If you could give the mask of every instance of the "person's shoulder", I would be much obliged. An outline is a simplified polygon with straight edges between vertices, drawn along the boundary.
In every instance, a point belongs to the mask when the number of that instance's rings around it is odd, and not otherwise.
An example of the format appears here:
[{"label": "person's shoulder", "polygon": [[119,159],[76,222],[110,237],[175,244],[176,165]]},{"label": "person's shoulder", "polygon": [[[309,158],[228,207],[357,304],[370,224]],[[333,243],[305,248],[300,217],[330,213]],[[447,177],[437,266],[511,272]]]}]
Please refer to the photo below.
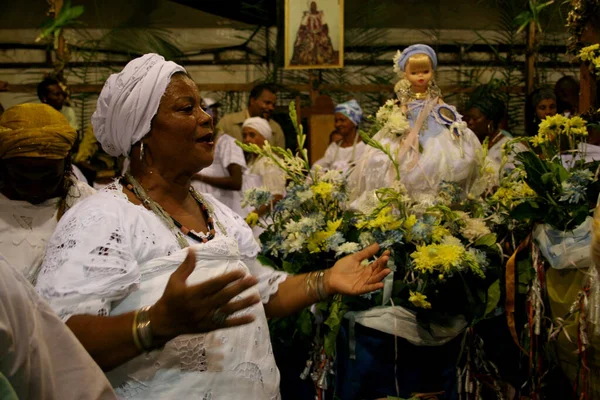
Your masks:
[{"label": "person's shoulder", "polygon": [[[105,188],[93,193],[87,192],[79,198],[69,210],[65,214],[61,220],[67,217],[90,215],[92,213],[103,213],[107,212],[114,213],[118,213],[122,210],[127,209],[129,205],[135,206],[129,202],[120,185],[113,183]],[[88,189],[94,191],[94,189],[90,188]]]},{"label": "person's shoulder", "polygon": [[275,131],[281,131],[282,133],[282,129],[281,126],[278,122],[273,119],[269,119],[269,124],[272,130]]},{"label": "person's shoulder", "polygon": [[229,113],[222,116],[219,121],[218,125],[224,124],[228,124],[243,123],[243,122],[246,118],[246,109],[243,109],[243,110],[236,112]]}]

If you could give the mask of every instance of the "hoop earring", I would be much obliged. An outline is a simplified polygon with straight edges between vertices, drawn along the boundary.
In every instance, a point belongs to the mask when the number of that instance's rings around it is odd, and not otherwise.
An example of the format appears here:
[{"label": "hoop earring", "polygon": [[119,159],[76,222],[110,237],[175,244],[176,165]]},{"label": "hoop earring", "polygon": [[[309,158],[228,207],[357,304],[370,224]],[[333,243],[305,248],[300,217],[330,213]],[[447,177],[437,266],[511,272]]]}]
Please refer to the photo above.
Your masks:
[{"label": "hoop earring", "polygon": [[139,157],[140,161],[143,161],[144,153],[144,143],[142,140],[140,148],[140,155]]}]

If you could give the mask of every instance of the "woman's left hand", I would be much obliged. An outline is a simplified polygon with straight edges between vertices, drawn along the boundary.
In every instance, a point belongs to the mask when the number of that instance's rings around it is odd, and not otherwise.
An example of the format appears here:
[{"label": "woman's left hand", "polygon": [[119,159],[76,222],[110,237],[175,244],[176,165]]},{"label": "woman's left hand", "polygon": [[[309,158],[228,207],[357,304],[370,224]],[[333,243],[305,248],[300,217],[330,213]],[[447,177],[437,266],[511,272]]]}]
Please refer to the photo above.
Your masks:
[{"label": "woman's left hand", "polygon": [[392,271],[387,266],[390,254],[387,250],[375,261],[367,265],[362,264],[363,261],[375,255],[379,250],[379,245],[375,243],[356,253],[347,256],[337,261],[335,265],[325,272],[324,283],[326,292],[330,295],[338,294],[357,295],[368,293],[383,288],[384,285],[381,281]]}]

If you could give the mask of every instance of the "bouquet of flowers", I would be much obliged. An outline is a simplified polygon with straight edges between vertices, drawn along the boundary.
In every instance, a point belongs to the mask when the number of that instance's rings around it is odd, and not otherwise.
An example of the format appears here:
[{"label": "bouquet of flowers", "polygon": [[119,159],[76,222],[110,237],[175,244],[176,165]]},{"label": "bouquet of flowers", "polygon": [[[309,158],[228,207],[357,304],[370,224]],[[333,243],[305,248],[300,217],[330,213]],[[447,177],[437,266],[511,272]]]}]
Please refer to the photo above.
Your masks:
[{"label": "bouquet of flowers", "polygon": [[438,195],[431,204],[415,203],[400,183],[396,183],[394,187],[378,189],[368,196],[358,205],[359,213],[355,219],[355,228],[358,232],[360,244],[367,245],[376,241],[391,250],[394,269],[393,282],[388,290],[369,298],[364,295],[360,305],[356,304],[353,308],[364,308],[391,303],[411,309],[418,313],[420,319],[429,319],[440,322],[449,317],[461,315],[468,320],[483,316],[494,310],[500,295],[498,278],[502,261],[496,238],[494,220],[488,216],[490,209],[482,200],[460,200],[461,190],[455,183],[443,182]]},{"label": "bouquet of flowers", "polygon": [[[306,136],[298,122],[293,101],[290,105],[290,117],[296,128],[299,151],[297,155],[288,150],[272,147],[267,143],[261,148],[255,145],[246,145],[238,142],[244,151],[271,159],[285,174],[288,182],[285,197],[272,206],[272,194],[262,189],[251,189],[244,194],[244,206],[249,205],[255,209],[267,206],[269,211],[260,217],[254,212],[245,219],[249,224],[264,229],[260,236],[262,252],[258,259],[264,264],[294,274],[311,272],[332,267],[337,260],[347,254],[358,251],[361,247],[351,235],[353,218],[346,206],[348,195],[346,176],[341,171],[310,170],[307,151],[304,147]],[[300,367],[306,362],[307,367],[302,374],[303,380],[310,376],[320,389],[326,389],[328,377],[332,368],[331,358],[335,352],[335,343],[345,308],[339,296],[331,300],[322,302],[294,316],[270,319],[270,325],[274,346],[286,349],[286,364],[294,364],[294,357]],[[287,373],[282,369],[282,375]]]}]

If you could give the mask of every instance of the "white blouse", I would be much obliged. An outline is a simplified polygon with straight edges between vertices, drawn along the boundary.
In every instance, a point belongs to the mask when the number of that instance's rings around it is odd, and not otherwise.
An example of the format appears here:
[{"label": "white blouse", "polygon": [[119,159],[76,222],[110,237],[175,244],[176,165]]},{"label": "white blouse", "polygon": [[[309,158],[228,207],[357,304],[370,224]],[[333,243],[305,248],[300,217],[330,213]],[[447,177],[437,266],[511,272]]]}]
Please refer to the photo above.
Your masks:
[{"label": "white blouse", "polygon": [[[62,218],[48,245],[48,251],[38,279],[38,290],[64,321],[74,314],[116,315],[155,303],[163,293],[169,277],[185,257],[187,250],[181,250],[174,235],[155,214],[143,207],[129,202],[120,185],[116,182],[104,190],[80,203]],[[194,398],[205,399],[230,398],[279,399],[279,375],[272,353],[264,307],[260,304],[243,311],[255,313],[255,322],[244,326],[216,331],[200,335],[183,335],[172,340],[162,349],[138,356],[109,373],[109,378],[119,396],[132,399]],[[240,217],[210,195],[204,196],[214,211],[213,218],[223,226],[224,231],[215,222],[216,238],[206,244],[199,244],[188,238],[197,255],[196,269],[187,282],[191,284],[201,282],[236,268],[247,270],[259,280],[258,286],[243,293],[242,298],[258,291],[264,304],[278,288],[288,275],[263,266],[255,259],[259,249],[250,229]]]},{"label": "white blouse", "polygon": [[[283,196],[285,194],[286,180],[285,174],[277,166],[271,159],[262,156],[250,163],[248,172],[244,179],[245,179],[243,191],[254,188],[263,187],[268,191],[274,195],[279,195]],[[248,179],[248,183],[246,185],[246,176],[249,176],[255,179]]]},{"label": "white blouse", "polygon": [[[30,282],[34,282],[45,252],[47,243],[57,225],[57,213],[61,198],[50,199],[40,204],[34,205],[25,201],[10,200],[0,193],[0,256],[7,260],[9,264],[21,272]],[[67,196],[65,207],[69,208],[79,201],[95,193],[94,189],[79,180],[73,179],[73,184]]]},{"label": "white blouse", "polygon": [[347,171],[351,164],[360,159],[367,146],[361,141],[352,146],[343,148],[337,143],[331,143],[326,150],[324,157],[315,162],[314,165],[318,165],[325,169],[333,169],[343,171]]},{"label": "white blouse", "polygon": [[0,256],[0,372],[5,375],[18,396],[22,400],[49,400],[54,399],[77,400],[113,400],[117,398],[104,374],[74,335],[39,296],[29,282]]},{"label": "white blouse", "polygon": [[[230,176],[227,167],[232,164],[236,164],[242,167],[242,173],[245,173],[247,167],[243,151],[236,143],[234,138],[226,134],[222,134],[217,141],[214,150],[214,159],[212,164],[198,173],[202,175],[213,177],[226,177]],[[243,214],[241,206],[242,196],[242,191],[222,189],[199,181],[193,181],[193,186],[198,192],[211,194],[218,200],[240,215]]]}]

